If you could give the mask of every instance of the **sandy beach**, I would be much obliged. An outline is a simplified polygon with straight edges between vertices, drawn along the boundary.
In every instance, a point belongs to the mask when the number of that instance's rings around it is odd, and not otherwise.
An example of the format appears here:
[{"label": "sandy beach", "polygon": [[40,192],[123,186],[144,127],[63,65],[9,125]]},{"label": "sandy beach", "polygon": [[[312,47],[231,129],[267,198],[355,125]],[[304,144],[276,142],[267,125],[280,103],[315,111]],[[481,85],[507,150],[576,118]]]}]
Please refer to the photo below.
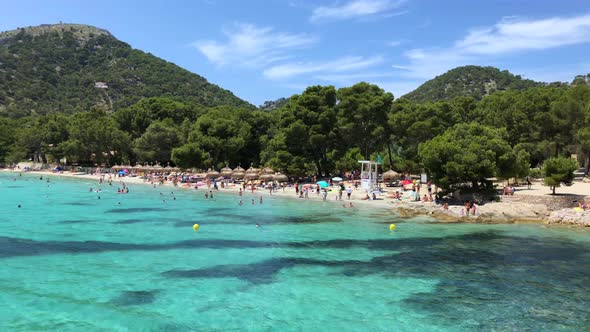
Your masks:
[{"label": "sandy beach", "polygon": [[[463,204],[450,204],[447,210],[432,202],[413,201],[406,192],[400,200],[387,197],[388,192],[401,191],[401,187],[385,188],[385,192],[375,200],[361,200],[365,195],[360,189],[356,189],[347,182],[344,186],[353,188],[350,200],[346,199],[346,193],[343,193],[342,201],[338,200],[338,187],[329,188],[326,201],[331,203],[350,207],[351,202],[354,207],[365,208],[389,209],[403,217],[413,217],[423,215],[428,215],[447,222],[476,222],[499,223],[533,222],[579,224],[590,227],[590,211],[573,211],[579,200],[585,200],[590,190],[590,184],[582,181],[575,182],[570,186],[562,186],[556,190],[557,195],[551,195],[551,189],[539,181],[535,181],[530,188],[523,186],[517,187],[514,196],[501,196],[500,202],[486,202],[476,206],[476,215],[465,216]],[[310,192],[307,198],[299,198],[292,185],[274,192],[258,187],[252,192],[248,186],[243,195],[244,203],[251,199],[266,198],[270,196],[298,199],[306,201],[323,201],[322,193]],[[70,172],[31,171],[26,174],[50,175],[62,177],[83,179],[99,181],[101,174],[81,174]],[[154,185],[138,176],[136,177],[113,177],[113,183],[118,183],[122,181],[128,184]],[[189,190],[198,195],[204,195],[208,190],[206,185],[195,189],[193,184],[178,184],[177,190]],[[234,184],[228,184],[223,188],[219,187],[219,192],[229,193],[239,195],[240,185]],[[165,182],[164,187],[174,187],[171,182]],[[20,173],[20,172],[5,168],[6,172]]]}]

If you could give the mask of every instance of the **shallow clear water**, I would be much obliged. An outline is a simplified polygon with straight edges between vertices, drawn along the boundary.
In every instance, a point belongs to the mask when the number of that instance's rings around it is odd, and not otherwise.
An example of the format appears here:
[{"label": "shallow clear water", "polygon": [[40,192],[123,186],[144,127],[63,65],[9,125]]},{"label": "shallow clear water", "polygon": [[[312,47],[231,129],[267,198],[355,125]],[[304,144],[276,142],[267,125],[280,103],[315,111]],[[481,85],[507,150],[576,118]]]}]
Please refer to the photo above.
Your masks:
[{"label": "shallow clear water", "polygon": [[[590,323],[590,233],[587,229],[525,225],[486,225],[440,224],[431,219],[400,220],[385,210],[343,208],[332,202],[313,202],[294,199],[275,199],[264,193],[265,203],[250,205],[250,194],[245,194],[245,204],[239,207],[237,194],[220,194],[206,201],[203,192],[132,185],[130,195],[117,195],[115,187],[104,186],[101,194],[88,191],[96,182],[51,177],[50,184],[36,176],[0,175],[0,331],[58,330],[63,331],[162,331],[228,331],[232,330],[257,331],[572,331],[588,330]],[[398,226],[393,233],[387,228],[392,221]],[[196,234],[192,228],[194,222],[202,225]]]}]

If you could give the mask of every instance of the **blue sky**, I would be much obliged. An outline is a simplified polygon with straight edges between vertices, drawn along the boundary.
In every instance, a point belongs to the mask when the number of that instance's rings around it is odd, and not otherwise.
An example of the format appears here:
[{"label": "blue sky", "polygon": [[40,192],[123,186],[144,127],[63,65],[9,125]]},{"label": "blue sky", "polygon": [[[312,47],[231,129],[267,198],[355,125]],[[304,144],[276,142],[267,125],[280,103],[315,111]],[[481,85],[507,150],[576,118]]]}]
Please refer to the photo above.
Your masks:
[{"label": "blue sky", "polygon": [[341,87],[364,81],[376,84],[398,97],[414,89],[427,80],[457,66],[470,64],[495,66],[539,81],[571,81],[575,75],[590,72],[590,3],[586,0],[551,1],[547,0],[527,1],[501,0],[494,1],[374,0],[279,0],[110,1],[20,0],[3,2],[0,23],[0,31],[47,23],[83,23],[106,29],[125,42],[201,75],[255,105],[301,92],[306,86],[318,84]]}]

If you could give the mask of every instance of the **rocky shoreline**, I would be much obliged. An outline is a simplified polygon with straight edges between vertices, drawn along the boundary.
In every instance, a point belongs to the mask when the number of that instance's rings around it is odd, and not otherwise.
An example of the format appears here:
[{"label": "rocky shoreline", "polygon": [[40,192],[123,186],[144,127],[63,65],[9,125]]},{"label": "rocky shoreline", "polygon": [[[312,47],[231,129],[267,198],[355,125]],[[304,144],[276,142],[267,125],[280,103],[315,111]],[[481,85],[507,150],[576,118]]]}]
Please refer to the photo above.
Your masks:
[{"label": "rocky shoreline", "polygon": [[581,211],[575,208],[577,200],[584,200],[587,196],[573,195],[565,195],[561,196],[523,196],[519,197],[511,196],[499,202],[489,202],[479,206],[475,216],[466,216],[462,213],[463,205],[451,205],[448,210],[443,210],[439,205],[431,204],[401,204],[393,209],[403,218],[410,218],[418,216],[430,216],[443,222],[490,223],[516,223],[531,222],[551,224],[563,224],[590,227],[590,211]]}]

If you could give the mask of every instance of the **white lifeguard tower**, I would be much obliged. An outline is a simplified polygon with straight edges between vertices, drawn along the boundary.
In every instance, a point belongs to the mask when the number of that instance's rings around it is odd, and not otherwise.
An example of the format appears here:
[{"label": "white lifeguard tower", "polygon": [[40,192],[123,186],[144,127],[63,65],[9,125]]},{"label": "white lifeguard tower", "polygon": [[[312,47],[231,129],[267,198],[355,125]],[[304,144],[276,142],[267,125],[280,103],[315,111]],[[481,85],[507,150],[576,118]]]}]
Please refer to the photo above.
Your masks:
[{"label": "white lifeguard tower", "polygon": [[377,161],[358,160],[361,165],[361,189],[367,193],[371,193],[374,191],[378,190],[377,182],[378,178],[378,167],[381,163]]}]

